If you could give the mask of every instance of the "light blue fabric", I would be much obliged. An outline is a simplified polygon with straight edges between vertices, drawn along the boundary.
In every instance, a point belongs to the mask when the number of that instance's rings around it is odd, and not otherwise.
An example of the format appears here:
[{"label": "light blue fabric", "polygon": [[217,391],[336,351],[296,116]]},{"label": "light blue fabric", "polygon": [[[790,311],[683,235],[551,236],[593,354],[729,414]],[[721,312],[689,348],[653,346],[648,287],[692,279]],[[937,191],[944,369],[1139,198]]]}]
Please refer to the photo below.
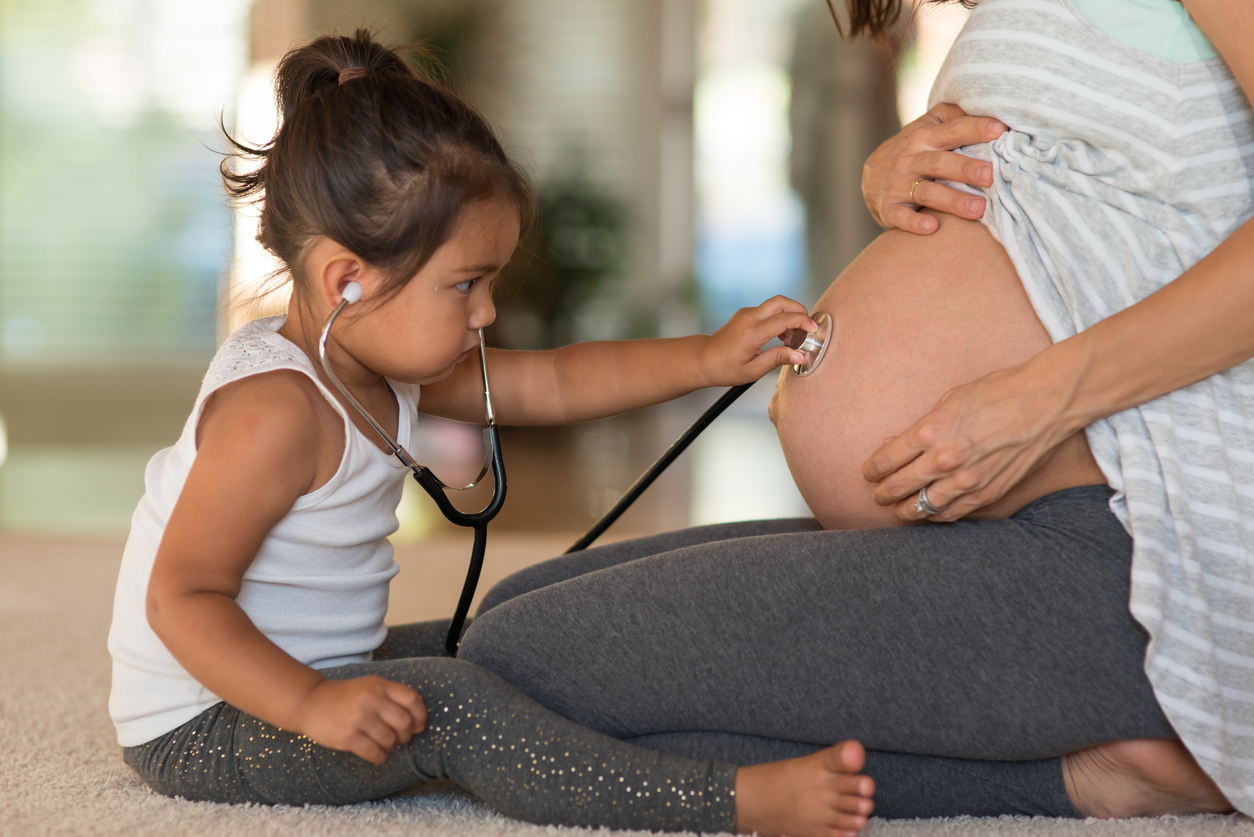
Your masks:
[{"label": "light blue fabric", "polygon": [[1175,63],[1189,63],[1218,57],[1218,53],[1208,38],[1195,24],[1182,3],[1177,0],[1072,0],[1077,9],[1098,30],[1128,46]]}]

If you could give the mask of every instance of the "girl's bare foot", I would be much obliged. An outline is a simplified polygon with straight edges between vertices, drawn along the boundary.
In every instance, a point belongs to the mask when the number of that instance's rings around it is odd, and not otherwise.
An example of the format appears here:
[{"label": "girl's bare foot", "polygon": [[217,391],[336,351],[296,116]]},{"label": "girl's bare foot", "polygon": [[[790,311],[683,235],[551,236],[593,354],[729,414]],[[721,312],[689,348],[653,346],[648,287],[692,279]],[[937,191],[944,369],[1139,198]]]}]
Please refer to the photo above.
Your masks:
[{"label": "girl's bare foot", "polygon": [[735,782],[737,826],[740,833],[754,833],[774,837],[854,837],[866,824],[873,807],[874,780],[859,774],[865,764],[865,751],[857,741],[846,741],[806,757],[738,768]]},{"label": "girl's bare foot", "polygon": [[1226,812],[1234,809],[1218,787],[1201,769],[1180,742],[1168,740],[1128,740],[1097,745],[1063,757],[1064,782],[1071,801],[1085,817],[1120,818],[1174,814]]}]

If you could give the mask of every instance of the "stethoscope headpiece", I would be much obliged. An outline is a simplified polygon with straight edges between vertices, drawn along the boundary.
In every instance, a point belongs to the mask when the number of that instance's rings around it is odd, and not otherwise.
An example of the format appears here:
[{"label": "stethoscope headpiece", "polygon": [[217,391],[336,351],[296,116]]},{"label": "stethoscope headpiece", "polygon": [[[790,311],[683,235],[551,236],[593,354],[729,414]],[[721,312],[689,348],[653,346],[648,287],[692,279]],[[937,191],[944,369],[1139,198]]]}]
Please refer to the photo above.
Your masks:
[{"label": "stethoscope headpiece", "polygon": [[832,318],[825,311],[815,311],[811,318],[819,328],[814,332],[797,332],[788,343],[789,347],[803,353],[806,359],[801,363],[792,365],[792,372],[799,376],[809,375],[817,369],[825,354],[831,339],[833,329]]}]

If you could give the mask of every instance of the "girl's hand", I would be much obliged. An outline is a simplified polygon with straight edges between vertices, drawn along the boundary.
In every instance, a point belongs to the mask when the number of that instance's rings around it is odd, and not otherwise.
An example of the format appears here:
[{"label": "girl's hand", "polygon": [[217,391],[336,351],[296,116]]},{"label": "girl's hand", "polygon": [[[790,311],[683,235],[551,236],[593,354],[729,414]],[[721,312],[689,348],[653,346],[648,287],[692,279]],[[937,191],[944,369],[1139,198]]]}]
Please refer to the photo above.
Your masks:
[{"label": "girl's hand", "polygon": [[882,144],[871,154],[863,168],[862,191],[869,210],[877,222],[887,229],[899,228],[922,236],[935,232],[939,225],[936,219],[917,212],[920,207],[927,207],[972,220],[982,218],[986,200],[934,182],[937,178],[984,188],[992,184],[992,164],[952,152],[958,147],[992,141],[1007,130],[1007,126],[992,117],[971,117],[956,105],[940,103]]},{"label": "girl's hand", "polygon": [[316,743],[329,748],[351,752],[374,764],[384,764],[389,753],[396,745],[406,743],[425,729],[427,714],[425,705],[418,693],[410,687],[375,676],[368,676],[345,680],[322,680],[307,695],[303,719],[298,730]]},{"label": "girl's hand", "polygon": [[708,386],[729,386],[755,381],[774,369],[786,364],[803,362],[804,354],[785,345],[762,351],[762,345],[777,337],[785,341],[797,330],[814,331],[817,327],[802,304],[783,296],[775,296],[755,308],[741,309],[702,346],[698,358],[699,368]]},{"label": "girl's hand", "polygon": [[[1022,367],[999,371],[947,392],[936,406],[903,433],[887,440],[863,465],[863,475],[874,484],[873,497],[880,505],[893,507],[901,520],[951,522],[998,500],[1034,470],[1062,442],[1082,427],[1065,416],[1072,389],[1062,375],[1041,371],[1040,365],[1030,362]],[[944,511],[930,516],[914,507],[921,489],[926,487],[929,504]]]}]

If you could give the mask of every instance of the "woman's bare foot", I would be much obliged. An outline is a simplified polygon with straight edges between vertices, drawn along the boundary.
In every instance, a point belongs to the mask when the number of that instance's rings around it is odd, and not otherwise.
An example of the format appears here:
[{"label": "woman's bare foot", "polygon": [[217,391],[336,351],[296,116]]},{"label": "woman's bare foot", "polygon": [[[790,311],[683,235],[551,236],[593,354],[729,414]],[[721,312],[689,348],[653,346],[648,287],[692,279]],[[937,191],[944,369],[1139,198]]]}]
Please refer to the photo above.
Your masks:
[{"label": "woman's bare foot", "polygon": [[1068,794],[1076,808],[1086,817],[1115,818],[1225,812],[1234,810],[1218,787],[1200,768],[1180,742],[1168,740],[1128,740],[1097,745],[1063,757],[1064,780]]},{"label": "woman's bare foot", "polygon": [[754,833],[774,837],[854,837],[866,824],[873,807],[874,780],[859,773],[865,765],[865,751],[857,741],[846,741],[806,757],[739,768],[735,780],[737,826],[740,833]]}]

